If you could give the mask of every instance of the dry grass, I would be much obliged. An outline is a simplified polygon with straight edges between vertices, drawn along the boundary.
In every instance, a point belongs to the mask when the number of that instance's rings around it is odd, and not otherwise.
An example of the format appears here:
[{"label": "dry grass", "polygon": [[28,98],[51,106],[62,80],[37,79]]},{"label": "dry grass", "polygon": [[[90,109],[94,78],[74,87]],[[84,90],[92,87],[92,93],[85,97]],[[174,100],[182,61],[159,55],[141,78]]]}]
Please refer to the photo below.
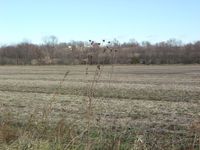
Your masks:
[{"label": "dry grass", "polygon": [[[190,149],[200,149],[200,132],[199,128],[200,114],[200,67],[197,65],[174,65],[170,66],[166,65],[164,66],[115,66],[110,80],[110,72],[111,66],[105,66],[103,71],[94,87],[90,97],[92,101],[88,107],[88,87],[93,83],[94,73],[97,66],[89,66],[88,75],[85,75],[85,66],[8,66],[0,67],[0,139],[0,144],[5,149],[90,149]],[[48,120],[43,120],[44,111],[51,101],[51,111],[48,115]],[[64,75],[67,70],[71,70],[65,80],[59,88],[59,92],[54,94]],[[88,108],[91,110],[90,115],[90,131],[88,134]],[[88,144],[87,136],[90,139]]]}]

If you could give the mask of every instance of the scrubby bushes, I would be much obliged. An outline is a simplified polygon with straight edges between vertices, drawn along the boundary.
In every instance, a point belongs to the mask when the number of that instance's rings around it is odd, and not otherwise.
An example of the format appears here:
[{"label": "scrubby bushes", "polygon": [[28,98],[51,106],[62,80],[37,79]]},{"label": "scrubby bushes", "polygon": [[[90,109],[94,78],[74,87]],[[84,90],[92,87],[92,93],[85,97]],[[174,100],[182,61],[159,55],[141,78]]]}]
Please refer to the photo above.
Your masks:
[{"label": "scrubby bushes", "polygon": [[[91,48],[90,43],[77,41],[77,42],[74,41],[69,43],[57,43],[47,42],[43,45],[39,45],[27,43],[22,43],[15,45],[8,46],[4,46],[0,47],[0,64],[3,65],[9,64],[12,65],[37,65],[60,64],[64,64],[68,65],[73,64],[84,64],[86,63],[91,64],[95,64],[99,63],[104,64],[108,64],[113,63],[110,61],[113,53],[109,52],[105,52],[103,46],[95,45],[97,46]],[[148,42],[144,42],[141,44],[134,42],[120,44],[115,42],[108,45],[114,50],[112,51],[117,50],[115,63],[122,64],[139,64],[137,63],[146,64],[189,64],[200,63],[200,41],[195,43],[183,44],[176,40],[168,40],[170,41],[153,44]]]}]

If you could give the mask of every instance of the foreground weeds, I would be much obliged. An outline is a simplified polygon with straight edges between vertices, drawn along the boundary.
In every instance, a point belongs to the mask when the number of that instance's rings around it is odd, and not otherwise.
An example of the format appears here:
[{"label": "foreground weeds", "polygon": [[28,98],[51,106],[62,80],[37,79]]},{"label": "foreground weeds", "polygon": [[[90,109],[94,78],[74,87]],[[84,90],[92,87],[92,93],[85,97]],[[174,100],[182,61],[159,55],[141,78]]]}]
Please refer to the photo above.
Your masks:
[{"label": "foreground weeds", "polygon": [[[14,149],[23,150],[27,149],[40,150],[52,150],[75,149],[103,149],[107,150],[114,149],[137,149],[141,150],[146,149],[185,149],[198,150],[200,147],[199,139],[200,141],[200,135],[199,124],[195,124],[191,126],[187,133],[185,132],[181,132],[178,130],[165,130],[167,131],[151,130],[142,131],[130,127],[124,128],[114,126],[105,128],[105,127],[91,128],[89,134],[87,130],[83,131],[80,127],[66,123],[61,119],[56,125],[52,125],[45,122],[39,122],[36,124],[25,124],[21,125],[17,124],[7,124],[1,125],[0,131],[1,137],[1,149]],[[88,144],[88,138],[90,139]]]}]

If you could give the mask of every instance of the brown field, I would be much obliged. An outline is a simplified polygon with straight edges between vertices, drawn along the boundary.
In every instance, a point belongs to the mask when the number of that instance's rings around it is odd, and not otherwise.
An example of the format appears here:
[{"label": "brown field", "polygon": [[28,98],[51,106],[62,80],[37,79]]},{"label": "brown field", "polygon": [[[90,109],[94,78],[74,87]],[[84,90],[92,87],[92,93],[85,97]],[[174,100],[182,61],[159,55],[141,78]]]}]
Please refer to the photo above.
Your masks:
[{"label": "brown field", "polygon": [[[38,149],[57,149],[59,145],[63,149],[147,149],[200,149],[200,65],[168,65],[158,66],[154,65],[144,66],[137,65],[133,66],[123,65],[124,66],[116,65],[110,79],[111,66],[102,67],[102,73],[93,89],[93,93],[91,103],[91,107],[88,106],[88,87],[93,83],[94,73],[97,66],[89,66],[89,70],[88,75],[85,74],[86,66],[1,66],[0,69],[0,133],[0,143],[6,148],[20,149],[24,146],[31,145],[33,149],[37,149],[33,146],[38,146]],[[52,137],[58,137],[48,133],[43,133],[39,130],[44,117],[44,110],[50,106],[52,107],[48,115],[48,126],[53,128],[59,126],[61,121],[67,126],[75,132],[71,138],[63,138],[56,147],[52,148]],[[16,130],[16,138],[9,141],[3,132],[5,123],[10,130]],[[66,71],[70,71],[66,77],[64,82],[59,83],[63,78]],[[90,135],[87,135],[84,130],[90,128]],[[47,134],[50,137],[42,137]],[[81,139],[81,136],[89,139]],[[44,134],[39,137],[39,133]],[[27,126],[30,122],[31,127]],[[90,107],[90,112],[87,111]]]}]

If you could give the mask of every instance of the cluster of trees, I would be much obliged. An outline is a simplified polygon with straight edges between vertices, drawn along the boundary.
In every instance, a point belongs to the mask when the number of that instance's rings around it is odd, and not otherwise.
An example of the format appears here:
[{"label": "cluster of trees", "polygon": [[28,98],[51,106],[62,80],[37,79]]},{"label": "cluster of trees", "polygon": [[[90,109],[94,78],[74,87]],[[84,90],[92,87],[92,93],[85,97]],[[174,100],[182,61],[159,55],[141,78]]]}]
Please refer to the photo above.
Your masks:
[{"label": "cluster of trees", "polygon": [[200,41],[193,43],[183,44],[179,41],[173,39],[163,42],[152,44],[149,42],[143,42],[140,44],[133,40],[126,43],[120,44],[116,39],[110,42],[105,42],[104,39],[101,43],[97,43],[93,41],[87,42],[78,41],[74,41],[66,43],[58,43],[56,36],[50,36],[44,40],[44,44],[39,45],[26,42],[21,43],[16,45],[2,46],[0,48],[0,64],[3,65],[9,64],[14,65],[34,65],[57,64],[86,64],[84,63],[93,64],[103,63],[106,64],[114,63],[123,64],[135,64],[139,63],[146,64],[181,64],[179,63],[187,64],[191,64],[195,63],[200,64]]}]

